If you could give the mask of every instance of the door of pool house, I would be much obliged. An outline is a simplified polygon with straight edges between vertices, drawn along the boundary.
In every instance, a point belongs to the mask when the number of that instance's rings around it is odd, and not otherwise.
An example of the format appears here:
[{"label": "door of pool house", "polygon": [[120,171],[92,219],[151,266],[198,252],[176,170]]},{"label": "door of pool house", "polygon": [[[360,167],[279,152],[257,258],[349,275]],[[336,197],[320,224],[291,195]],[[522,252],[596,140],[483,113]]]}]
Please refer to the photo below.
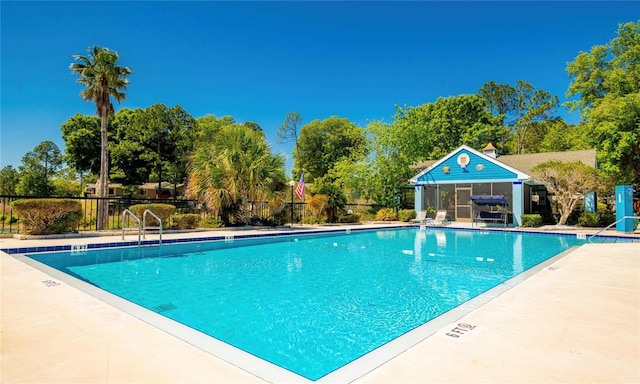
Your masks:
[{"label": "door of pool house", "polygon": [[463,187],[456,187],[455,192],[455,221],[460,222],[472,222],[472,203],[471,199],[472,191],[471,186],[465,186]]}]

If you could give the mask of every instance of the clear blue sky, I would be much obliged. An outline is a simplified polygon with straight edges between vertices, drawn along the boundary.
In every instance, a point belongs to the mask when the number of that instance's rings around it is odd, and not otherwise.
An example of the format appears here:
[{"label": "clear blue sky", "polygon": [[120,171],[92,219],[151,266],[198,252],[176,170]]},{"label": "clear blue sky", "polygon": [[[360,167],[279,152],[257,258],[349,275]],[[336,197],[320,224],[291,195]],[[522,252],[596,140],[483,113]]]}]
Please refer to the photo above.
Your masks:
[{"label": "clear blue sky", "polygon": [[[347,118],[363,128],[371,120],[391,121],[396,105],[414,106],[435,101],[439,97],[475,93],[487,81],[512,84],[520,78],[564,100],[570,80],[564,69],[582,51],[589,51],[592,46],[607,43],[616,36],[617,24],[640,19],[639,2],[241,2],[24,2],[2,1],[0,5],[1,23],[1,103],[0,166],[20,166],[22,156],[44,140],[52,140],[64,149],[60,125],[75,114],[95,114],[95,106],[78,97],[82,87],[68,69],[74,54],[84,54],[91,45],[106,46],[121,53],[120,64],[132,68],[127,100],[115,108],[145,108],[153,104],[180,105],[196,118],[207,114],[232,115],[238,122],[255,121],[264,129],[273,150],[290,157],[292,146],[278,145],[276,133],[288,111],[299,111],[305,123],[334,115]],[[559,111],[570,122],[578,122],[579,117]]]}]

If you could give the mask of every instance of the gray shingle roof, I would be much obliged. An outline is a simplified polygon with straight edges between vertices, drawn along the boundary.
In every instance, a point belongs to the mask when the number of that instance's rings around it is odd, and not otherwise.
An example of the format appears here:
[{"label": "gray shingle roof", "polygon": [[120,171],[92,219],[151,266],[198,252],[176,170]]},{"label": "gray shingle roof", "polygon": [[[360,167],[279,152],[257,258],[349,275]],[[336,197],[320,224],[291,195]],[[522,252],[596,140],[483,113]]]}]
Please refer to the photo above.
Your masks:
[{"label": "gray shingle roof", "polygon": [[[499,156],[497,160],[509,166],[527,174],[531,174],[531,169],[537,165],[545,162],[554,160],[556,161],[573,162],[578,161],[590,166],[596,167],[597,165],[595,148],[588,150],[573,151],[561,152],[553,152],[537,153],[514,155],[507,155]],[[416,172],[420,172],[433,164],[439,160],[428,160],[414,164],[412,167]]]},{"label": "gray shingle roof", "polygon": [[596,150],[593,149],[589,150],[574,151],[560,152],[554,152],[538,153],[515,155],[506,155],[500,156],[496,159],[503,163],[519,170],[527,174],[531,174],[531,169],[537,165],[549,161],[577,162],[577,161],[595,168],[597,166],[596,155]]}]

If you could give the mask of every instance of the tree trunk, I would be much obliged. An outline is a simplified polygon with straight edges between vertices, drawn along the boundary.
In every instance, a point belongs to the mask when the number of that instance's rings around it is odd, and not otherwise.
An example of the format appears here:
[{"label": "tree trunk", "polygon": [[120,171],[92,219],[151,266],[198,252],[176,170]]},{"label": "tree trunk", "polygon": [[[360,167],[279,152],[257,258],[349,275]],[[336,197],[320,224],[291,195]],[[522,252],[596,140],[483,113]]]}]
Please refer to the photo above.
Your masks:
[{"label": "tree trunk", "polygon": [[101,230],[108,229],[108,174],[109,170],[108,157],[108,112],[107,105],[103,105],[101,108],[101,146],[100,167],[99,190],[98,195],[100,199],[97,206],[97,230]]}]

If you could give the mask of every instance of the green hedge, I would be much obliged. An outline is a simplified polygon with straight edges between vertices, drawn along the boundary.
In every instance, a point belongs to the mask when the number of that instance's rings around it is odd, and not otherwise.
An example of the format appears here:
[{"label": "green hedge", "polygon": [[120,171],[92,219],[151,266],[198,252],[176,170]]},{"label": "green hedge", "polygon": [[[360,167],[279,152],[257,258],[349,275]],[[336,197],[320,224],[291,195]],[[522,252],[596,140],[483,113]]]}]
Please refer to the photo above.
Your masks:
[{"label": "green hedge", "polygon": [[[135,214],[142,222],[143,218],[143,215],[146,210],[150,211],[161,219],[163,223],[163,227],[170,227],[170,219],[174,214],[176,210],[176,206],[169,204],[163,204],[159,203],[157,204],[143,204],[133,205],[129,207],[129,210]],[[153,216],[148,215],[146,220],[146,224],[152,226],[156,226],[160,224],[157,221]]]},{"label": "green hedge", "polygon": [[577,225],[583,227],[605,227],[615,222],[615,214],[607,211],[601,212],[582,212],[577,222]]},{"label": "green hedge", "polygon": [[360,214],[356,212],[357,213],[346,214],[342,214],[338,216],[338,223],[356,223],[360,222],[360,218],[361,216]]},{"label": "green hedge", "polygon": [[398,218],[399,220],[404,222],[408,222],[411,220],[416,218],[416,211],[412,209],[402,209],[398,211]]},{"label": "green hedge", "polygon": [[522,226],[525,227],[537,227],[541,225],[542,223],[542,216],[538,214],[523,214],[522,216],[521,214]]},{"label": "green hedge", "polygon": [[377,213],[375,219],[377,221],[394,221],[398,220],[398,216],[393,208],[381,208]]},{"label": "green hedge", "polygon": [[14,211],[20,217],[19,221],[21,229],[24,233],[36,235],[59,234],[71,232],[76,230],[82,218],[82,206],[80,202],[76,200],[60,199],[21,199],[10,203]]},{"label": "green hedge", "polygon": [[199,222],[198,226],[201,228],[220,228],[224,226],[223,222],[222,221],[219,217],[214,215],[210,215],[204,219]]},{"label": "green hedge", "polygon": [[173,224],[173,228],[178,229],[192,229],[197,228],[200,221],[200,214],[175,214],[172,219]]}]

